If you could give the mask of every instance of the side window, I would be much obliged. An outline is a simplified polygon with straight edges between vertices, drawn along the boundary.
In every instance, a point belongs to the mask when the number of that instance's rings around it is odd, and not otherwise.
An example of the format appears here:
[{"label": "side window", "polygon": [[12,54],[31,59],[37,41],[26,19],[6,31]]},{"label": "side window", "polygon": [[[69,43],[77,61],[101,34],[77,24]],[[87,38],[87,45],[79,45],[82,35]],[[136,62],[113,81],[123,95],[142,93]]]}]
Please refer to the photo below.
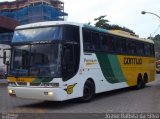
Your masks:
[{"label": "side window", "polygon": [[100,45],[99,34],[97,32],[91,31],[84,29],[83,30],[83,41],[84,51],[95,51],[100,49]]},{"label": "side window", "polygon": [[98,33],[94,33],[93,31],[92,36],[92,50],[99,50],[100,49],[100,45],[99,34]]},{"label": "side window", "polygon": [[132,49],[132,44],[133,46],[132,41],[127,40],[129,41],[126,42],[127,52],[129,54],[134,54],[134,51]]},{"label": "side window", "polygon": [[115,48],[117,53],[125,53],[126,51],[126,43],[125,39],[124,39],[120,37],[116,37],[115,44]]},{"label": "side window", "polygon": [[66,41],[78,42],[79,43],[80,42],[80,38],[78,37],[80,37],[79,32],[79,27],[78,26],[74,26],[66,25],[64,28],[64,34],[65,32],[64,39]]},{"label": "side window", "polygon": [[135,41],[132,41],[132,46],[131,44],[133,54],[136,55],[137,54],[136,43]]},{"label": "side window", "polygon": [[110,35],[108,36],[109,38],[108,42],[109,50],[110,52],[114,52],[115,50],[115,37],[114,37]]},{"label": "side window", "polygon": [[121,38],[120,47],[121,45],[121,53],[126,53],[126,40],[127,39]]},{"label": "side window", "polygon": [[150,56],[151,54],[151,49],[149,44],[144,44],[144,48],[145,54],[146,56]]},{"label": "side window", "polygon": [[154,45],[152,44],[150,45],[151,55],[154,56],[155,56],[155,54]]},{"label": "side window", "polygon": [[130,39],[126,41],[126,50],[127,52],[126,53],[133,55],[135,55],[137,52],[136,45],[138,44],[134,41],[131,41]]},{"label": "side window", "polygon": [[83,46],[85,51],[89,51],[92,50],[92,45],[91,32],[87,31],[88,30],[83,30]]},{"label": "side window", "polygon": [[137,50],[137,54],[140,55],[144,55],[144,43],[138,42],[137,43],[137,48],[136,46]]},{"label": "side window", "polygon": [[108,34],[101,34],[100,36],[100,40],[101,44],[100,42],[101,46],[101,51],[113,52],[114,50],[114,44],[115,46],[114,39],[115,41],[114,37]]},{"label": "side window", "polygon": [[108,35],[105,35],[101,34],[100,37],[101,47],[101,51],[108,51],[109,49],[109,48],[108,44],[109,40],[107,36]]}]

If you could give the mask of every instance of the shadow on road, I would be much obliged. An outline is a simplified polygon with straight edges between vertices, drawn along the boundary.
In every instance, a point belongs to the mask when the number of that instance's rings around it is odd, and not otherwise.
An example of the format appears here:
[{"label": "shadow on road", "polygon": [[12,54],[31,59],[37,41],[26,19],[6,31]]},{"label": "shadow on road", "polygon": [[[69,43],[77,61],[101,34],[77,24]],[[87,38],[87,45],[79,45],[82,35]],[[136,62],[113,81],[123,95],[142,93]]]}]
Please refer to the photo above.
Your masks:
[{"label": "shadow on road", "polygon": [[79,102],[78,104],[76,100],[70,100],[66,101],[61,101],[63,102],[55,101],[45,101],[37,103],[24,105],[18,107],[32,108],[35,108],[40,109],[38,108],[49,109],[59,109],[64,108],[62,109],[69,108],[71,106],[79,105]]},{"label": "shadow on road", "polygon": [[100,100],[104,98],[107,98],[108,97],[120,95],[126,93],[130,93],[128,92],[132,93],[133,91],[141,91],[142,90],[150,87],[148,84],[145,88],[138,90],[135,88],[137,87],[129,87],[115,90],[104,92],[96,95],[95,100],[95,101]]},{"label": "shadow on road", "polygon": [[[32,104],[30,104],[19,106],[19,107],[39,109],[41,108],[42,110],[42,108],[45,109],[54,109],[58,110],[67,108],[68,110],[70,106],[71,107],[72,107],[84,104],[84,103],[79,102],[77,99],[71,99],[73,100],[61,101],[63,102],[49,101],[45,101]],[[100,100],[103,100],[108,97],[119,95],[126,93],[132,92],[135,91],[139,91],[134,88],[136,87],[131,87],[127,88],[124,88],[116,90],[106,92],[98,94],[96,94],[95,98],[90,102],[86,104],[91,104]],[[151,86],[146,86],[146,88],[148,88]],[[143,90],[142,88],[141,90]]]}]

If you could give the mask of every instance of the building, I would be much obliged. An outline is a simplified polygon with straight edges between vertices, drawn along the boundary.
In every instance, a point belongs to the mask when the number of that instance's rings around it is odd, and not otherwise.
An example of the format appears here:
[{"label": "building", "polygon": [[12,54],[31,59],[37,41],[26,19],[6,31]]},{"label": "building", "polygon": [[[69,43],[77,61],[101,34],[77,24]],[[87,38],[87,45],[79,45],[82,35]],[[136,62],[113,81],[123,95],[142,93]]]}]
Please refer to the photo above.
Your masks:
[{"label": "building", "polygon": [[13,19],[16,20],[21,24],[25,24],[30,23],[43,21],[58,20],[64,20],[64,17],[67,16],[67,13],[64,13],[64,3],[58,0],[15,0],[17,1],[9,2],[0,2],[0,16],[5,16]]},{"label": "building", "polygon": [[[0,2],[0,16],[5,16],[3,17],[11,19],[17,22],[21,25],[24,24],[32,23],[36,22],[47,21],[60,20],[64,20],[64,17],[68,16],[68,14],[64,12],[64,3],[59,0],[16,0],[12,2]],[[4,38],[2,40],[1,38],[5,35],[1,34],[0,35],[0,43],[3,42]],[[5,30],[0,27],[0,31],[4,31]],[[10,25],[7,26],[10,27]]]},{"label": "building", "polygon": [[0,44],[10,44],[13,34],[13,32],[15,28],[15,27],[19,25],[19,24],[20,23],[15,20],[2,16],[0,16]]}]

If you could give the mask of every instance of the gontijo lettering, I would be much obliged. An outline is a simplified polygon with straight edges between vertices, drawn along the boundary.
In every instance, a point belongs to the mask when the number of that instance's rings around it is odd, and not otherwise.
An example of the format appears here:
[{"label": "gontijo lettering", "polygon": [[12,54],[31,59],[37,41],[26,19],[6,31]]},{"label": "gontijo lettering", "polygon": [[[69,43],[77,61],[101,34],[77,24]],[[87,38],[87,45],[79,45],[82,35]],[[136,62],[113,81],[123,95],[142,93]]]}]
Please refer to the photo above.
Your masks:
[{"label": "gontijo lettering", "polygon": [[126,65],[127,64],[131,65],[138,64],[142,64],[142,58],[129,58],[125,57],[124,60],[124,64]]}]

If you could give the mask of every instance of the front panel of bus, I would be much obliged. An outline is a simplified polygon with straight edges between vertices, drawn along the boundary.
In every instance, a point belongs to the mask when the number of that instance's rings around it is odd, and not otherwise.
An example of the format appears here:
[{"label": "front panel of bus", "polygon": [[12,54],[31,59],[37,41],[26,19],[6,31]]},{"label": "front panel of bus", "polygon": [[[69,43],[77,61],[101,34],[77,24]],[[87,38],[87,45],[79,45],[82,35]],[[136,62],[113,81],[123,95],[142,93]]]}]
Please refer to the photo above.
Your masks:
[{"label": "front panel of bus", "polygon": [[[40,27],[34,28],[20,29],[15,31],[12,43],[13,43],[12,55],[10,63],[9,76],[8,74],[9,86],[9,94],[15,96],[24,98],[28,98],[48,100],[63,100],[65,99],[64,95],[67,95],[66,90],[62,89],[61,91],[57,89],[63,87],[63,82],[67,81],[76,75],[79,67],[80,55],[80,48],[79,27],[71,25],[61,25],[59,26],[54,26]],[[53,93],[53,89],[57,90],[57,91],[52,98],[46,96]],[[39,90],[40,94],[34,90]]]}]

